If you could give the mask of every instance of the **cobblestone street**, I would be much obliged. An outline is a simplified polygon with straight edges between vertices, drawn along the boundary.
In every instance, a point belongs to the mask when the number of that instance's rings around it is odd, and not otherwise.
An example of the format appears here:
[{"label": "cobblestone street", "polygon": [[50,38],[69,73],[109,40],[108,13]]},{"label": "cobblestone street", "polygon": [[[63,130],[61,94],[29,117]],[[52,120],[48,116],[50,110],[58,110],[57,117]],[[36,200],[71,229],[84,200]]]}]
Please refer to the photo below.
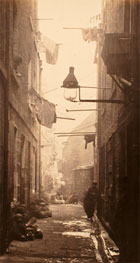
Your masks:
[{"label": "cobblestone street", "polygon": [[37,239],[33,241],[22,242],[16,241],[12,242],[9,248],[9,253],[4,255],[0,257],[0,262],[4,263],[19,262],[21,263],[26,262],[40,263],[44,262],[51,263],[76,263],[80,262],[87,263],[101,263],[108,262],[100,242],[99,234],[99,230],[96,222],[94,220],[93,224],[89,221],[87,219],[82,207],[79,203],[78,205],[53,205],[49,207],[52,212],[52,218],[49,218],[38,220],[37,223],[42,230],[44,235],[42,240]]}]

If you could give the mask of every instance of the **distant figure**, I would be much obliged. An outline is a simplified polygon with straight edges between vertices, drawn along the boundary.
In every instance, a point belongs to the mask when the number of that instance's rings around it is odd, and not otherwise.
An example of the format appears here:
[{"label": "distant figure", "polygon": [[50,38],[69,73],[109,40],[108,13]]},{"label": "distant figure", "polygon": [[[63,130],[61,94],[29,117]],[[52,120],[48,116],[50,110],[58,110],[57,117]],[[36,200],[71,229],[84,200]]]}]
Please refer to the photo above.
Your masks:
[{"label": "distant figure", "polygon": [[87,216],[89,220],[92,220],[93,215],[96,207],[97,195],[97,183],[95,182],[93,182],[91,187],[88,190],[85,195],[83,202],[84,209]]}]

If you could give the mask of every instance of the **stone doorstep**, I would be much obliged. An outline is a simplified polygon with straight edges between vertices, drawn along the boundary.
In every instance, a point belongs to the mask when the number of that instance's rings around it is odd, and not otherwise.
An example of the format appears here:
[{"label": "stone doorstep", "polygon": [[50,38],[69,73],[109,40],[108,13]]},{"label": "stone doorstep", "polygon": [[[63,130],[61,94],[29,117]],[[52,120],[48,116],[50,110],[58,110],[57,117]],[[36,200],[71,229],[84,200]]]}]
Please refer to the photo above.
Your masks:
[{"label": "stone doorstep", "polygon": [[103,248],[109,263],[113,263],[117,262],[117,261],[119,258],[119,249],[115,243],[111,238],[105,229],[102,225],[96,214],[95,213],[94,218],[100,230],[100,237],[102,242]]}]

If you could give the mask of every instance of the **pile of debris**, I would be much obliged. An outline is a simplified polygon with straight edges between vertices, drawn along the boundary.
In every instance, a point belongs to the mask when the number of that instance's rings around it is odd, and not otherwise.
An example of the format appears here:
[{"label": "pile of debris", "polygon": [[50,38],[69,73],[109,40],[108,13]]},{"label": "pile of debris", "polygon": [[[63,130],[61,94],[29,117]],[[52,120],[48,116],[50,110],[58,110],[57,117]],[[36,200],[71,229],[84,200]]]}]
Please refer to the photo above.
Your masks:
[{"label": "pile of debris", "polygon": [[43,199],[36,199],[30,203],[30,208],[29,206],[30,212],[30,214],[35,217],[38,218],[44,218],[51,217],[52,215],[52,214],[49,210],[48,203]]},{"label": "pile of debris", "polygon": [[78,204],[78,196],[75,194],[71,195],[66,201],[66,204]]},{"label": "pile of debris", "polygon": [[43,237],[43,233],[42,231],[36,223],[37,219],[50,217],[53,215],[52,214],[49,210],[48,205],[45,201],[41,199],[42,200],[35,199],[27,209],[25,205],[17,205],[17,206],[13,208],[10,222],[9,233],[9,244],[12,240],[25,241],[30,241],[36,239],[42,239]]},{"label": "pile of debris", "polygon": [[53,204],[65,204],[65,199],[64,201],[63,195],[59,195],[56,194],[52,195],[51,195],[50,199],[50,203]]}]

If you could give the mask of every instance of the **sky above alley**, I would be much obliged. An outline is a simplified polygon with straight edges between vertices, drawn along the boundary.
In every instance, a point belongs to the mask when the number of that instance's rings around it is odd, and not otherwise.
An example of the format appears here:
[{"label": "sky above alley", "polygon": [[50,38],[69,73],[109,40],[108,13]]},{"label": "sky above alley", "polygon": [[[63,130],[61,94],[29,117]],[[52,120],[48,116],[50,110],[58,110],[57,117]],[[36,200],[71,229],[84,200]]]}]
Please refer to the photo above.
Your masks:
[{"label": "sky above alley", "polygon": [[[61,44],[59,50],[58,60],[56,65],[47,64],[44,60],[43,65],[42,92],[43,97],[56,104],[57,116],[75,118],[75,121],[61,120],[58,119],[56,125],[54,125],[54,130],[59,131],[66,131],[71,130],[79,124],[90,112],[75,112],[67,113],[65,109],[73,109],[94,108],[97,106],[93,103],[73,103],[64,99],[62,86],[64,78],[68,75],[69,67],[74,66],[75,70],[75,74],[79,84],[82,86],[97,86],[96,65],[93,63],[96,43],[94,42],[89,43],[83,40],[81,30],[63,29],[66,27],[87,28],[96,24],[95,16],[100,14],[101,2],[100,0],[38,0],[38,18],[51,19],[53,20],[39,20],[39,29],[41,33],[55,41],[57,43]],[[90,94],[84,96],[83,98],[91,98],[91,96],[95,95],[95,90],[90,90]]]}]

